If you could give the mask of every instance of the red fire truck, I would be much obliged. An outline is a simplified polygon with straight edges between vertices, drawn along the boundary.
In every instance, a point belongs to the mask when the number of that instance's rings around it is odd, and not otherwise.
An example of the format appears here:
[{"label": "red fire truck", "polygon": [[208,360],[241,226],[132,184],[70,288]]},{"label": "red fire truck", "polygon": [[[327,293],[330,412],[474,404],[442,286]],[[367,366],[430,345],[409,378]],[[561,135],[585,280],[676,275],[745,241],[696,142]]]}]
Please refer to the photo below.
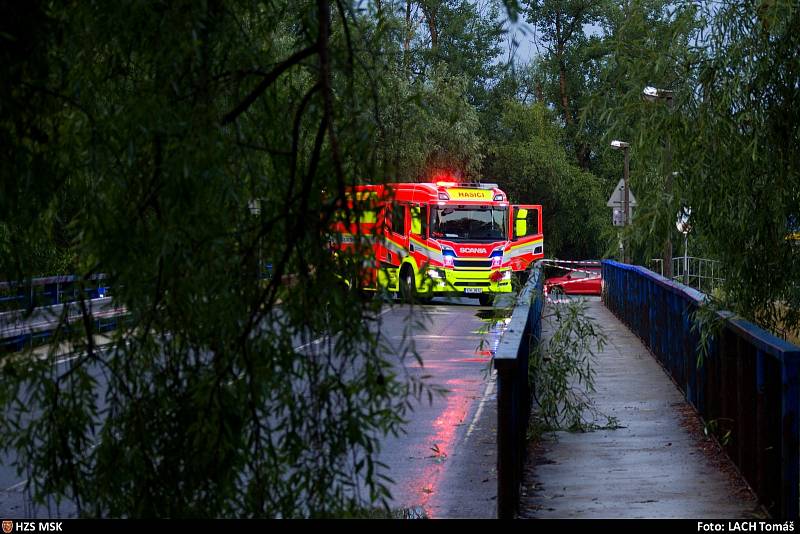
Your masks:
[{"label": "red fire truck", "polygon": [[370,257],[363,270],[361,288],[368,290],[385,289],[399,292],[403,298],[423,300],[435,296],[463,296],[479,298],[482,305],[489,304],[495,294],[510,292],[512,271],[524,271],[532,261],[543,258],[542,210],[540,205],[511,205],[503,191],[495,184],[475,183],[437,182],[433,183],[404,183],[358,186],[349,192],[349,202],[358,220],[336,223],[337,247],[343,250],[354,247],[356,240],[368,239],[375,257]]}]

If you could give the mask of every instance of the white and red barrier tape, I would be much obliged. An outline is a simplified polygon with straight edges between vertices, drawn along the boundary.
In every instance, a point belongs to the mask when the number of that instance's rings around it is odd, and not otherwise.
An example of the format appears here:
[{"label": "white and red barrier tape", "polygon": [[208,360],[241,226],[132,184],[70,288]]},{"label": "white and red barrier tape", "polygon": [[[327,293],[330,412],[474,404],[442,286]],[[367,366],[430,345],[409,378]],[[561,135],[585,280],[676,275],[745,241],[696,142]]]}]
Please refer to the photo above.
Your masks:
[{"label": "white and red barrier tape", "polygon": [[598,273],[597,271],[591,271],[584,269],[565,267],[564,264],[580,265],[597,267],[601,267],[600,261],[583,261],[561,260],[556,260],[544,259],[546,260],[541,260],[543,264],[555,267],[572,272],[579,272],[589,274],[594,276],[588,278],[580,279],[583,280],[592,278],[596,278]]},{"label": "white and red barrier tape", "polygon": [[561,263],[571,264],[586,265],[601,266],[601,262],[598,260],[569,260],[547,259],[543,259],[542,262],[548,263],[563,264]]}]

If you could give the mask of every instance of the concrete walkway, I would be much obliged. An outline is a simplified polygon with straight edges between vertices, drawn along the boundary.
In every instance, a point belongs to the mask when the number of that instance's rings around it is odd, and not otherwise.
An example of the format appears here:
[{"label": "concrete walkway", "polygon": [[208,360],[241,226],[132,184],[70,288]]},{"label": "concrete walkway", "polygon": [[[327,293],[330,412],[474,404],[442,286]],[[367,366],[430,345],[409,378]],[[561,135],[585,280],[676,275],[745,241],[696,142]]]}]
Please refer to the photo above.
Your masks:
[{"label": "concrete walkway", "polygon": [[[621,428],[596,430],[584,433],[557,432],[530,446],[520,510],[520,517],[551,518],[751,518],[763,516],[750,490],[713,441],[705,437],[702,424],[668,376],[639,340],[595,297],[588,301],[588,313],[604,329],[608,342],[596,360],[596,392],[593,397],[600,412],[616,418]],[[542,337],[549,338],[554,325],[544,323]]]}]

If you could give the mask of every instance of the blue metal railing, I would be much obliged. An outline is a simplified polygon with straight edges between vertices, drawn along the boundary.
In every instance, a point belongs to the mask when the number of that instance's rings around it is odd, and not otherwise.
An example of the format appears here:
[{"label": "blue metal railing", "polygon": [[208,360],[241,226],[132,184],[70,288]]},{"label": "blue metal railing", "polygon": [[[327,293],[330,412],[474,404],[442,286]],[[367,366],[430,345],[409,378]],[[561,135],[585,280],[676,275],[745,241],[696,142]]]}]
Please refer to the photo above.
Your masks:
[{"label": "blue metal railing", "polygon": [[530,351],[540,339],[543,302],[542,290],[544,277],[541,262],[536,262],[526,284],[520,292],[509,323],[494,356],[494,366],[497,372],[497,405],[498,415],[497,438],[498,445],[497,462],[497,510],[499,518],[512,518],[518,511],[520,486],[525,458],[527,429],[531,410],[532,391],[528,376]]},{"label": "blue metal railing", "polygon": [[750,323],[725,312],[719,314],[725,320],[723,328],[709,340],[706,357],[699,358],[700,333],[693,326],[693,314],[703,302],[704,295],[693,289],[671,281],[642,267],[603,261],[603,300],[606,306],[643,340],[704,420],[707,428],[712,429],[727,453],[773,517],[797,519],[800,496],[800,453],[798,417],[800,413],[800,390],[798,383],[800,368],[800,348],[789,343]]},{"label": "blue metal railing", "polygon": [[82,319],[77,301],[84,299],[92,318],[94,331],[99,333],[118,328],[119,320],[128,314],[124,308],[113,304],[109,296],[111,292],[105,274],[95,274],[85,279],[77,276],[58,276],[38,278],[17,282],[0,282],[0,352],[21,351],[26,347],[49,342],[58,327],[65,333],[71,332]]},{"label": "blue metal railing", "polygon": [[105,284],[106,274],[96,274],[85,280],[74,275],[36,278],[18,282],[0,282],[0,312],[18,309],[27,309],[39,306],[49,306],[61,304],[78,300],[83,292],[83,297],[90,299],[101,298],[107,296],[110,288]]},{"label": "blue metal railing", "polygon": [[93,325],[91,330],[95,333],[101,333],[117,328],[127,315],[127,310],[122,306],[116,305],[110,296],[84,300],[83,307],[77,302],[72,302],[50,306],[40,306],[30,310],[16,310],[0,313],[0,352],[21,351],[27,347],[51,342],[56,330],[61,330],[62,337],[73,332],[82,332],[84,327],[83,309],[85,308]]}]

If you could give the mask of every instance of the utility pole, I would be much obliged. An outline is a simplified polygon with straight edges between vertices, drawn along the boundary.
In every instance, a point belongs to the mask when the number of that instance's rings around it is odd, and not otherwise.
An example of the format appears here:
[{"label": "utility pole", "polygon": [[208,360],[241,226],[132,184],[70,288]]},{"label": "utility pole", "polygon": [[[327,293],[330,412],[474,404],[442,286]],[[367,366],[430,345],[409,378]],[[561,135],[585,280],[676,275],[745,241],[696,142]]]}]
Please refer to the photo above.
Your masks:
[{"label": "utility pole", "polygon": [[[646,100],[653,102],[664,100],[670,112],[672,112],[674,107],[674,92],[670,90],[659,89],[651,86],[646,86],[643,91],[643,95]],[[670,198],[672,194],[672,158],[670,138],[667,134],[665,146],[665,154],[666,172],[664,190],[666,197]],[[666,240],[663,249],[663,266],[664,276],[669,279],[673,277],[672,260],[672,255],[673,251],[671,239],[671,227],[669,227]]]},{"label": "utility pole", "polygon": [[[623,150],[624,156],[623,183],[623,208],[624,212],[623,217],[623,234],[626,228],[630,223],[630,198],[628,181],[629,179],[629,151],[630,143],[617,140],[611,141],[611,147],[618,150]],[[629,252],[625,237],[623,237],[623,263],[630,263]]]}]

